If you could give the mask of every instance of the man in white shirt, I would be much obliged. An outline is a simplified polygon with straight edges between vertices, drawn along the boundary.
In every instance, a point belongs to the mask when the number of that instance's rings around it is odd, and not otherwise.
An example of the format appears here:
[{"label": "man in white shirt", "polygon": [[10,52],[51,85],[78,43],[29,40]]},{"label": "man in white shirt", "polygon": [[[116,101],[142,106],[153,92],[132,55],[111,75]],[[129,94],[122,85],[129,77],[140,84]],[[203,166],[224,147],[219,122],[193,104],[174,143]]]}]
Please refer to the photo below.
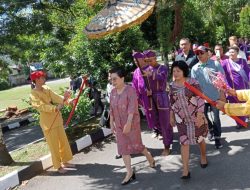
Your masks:
[{"label": "man in white shirt", "polygon": [[112,84],[110,73],[108,75],[108,83],[106,89],[106,94],[105,98],[108,104],[110,104],[110,95],[113,88],[114,88]]}]

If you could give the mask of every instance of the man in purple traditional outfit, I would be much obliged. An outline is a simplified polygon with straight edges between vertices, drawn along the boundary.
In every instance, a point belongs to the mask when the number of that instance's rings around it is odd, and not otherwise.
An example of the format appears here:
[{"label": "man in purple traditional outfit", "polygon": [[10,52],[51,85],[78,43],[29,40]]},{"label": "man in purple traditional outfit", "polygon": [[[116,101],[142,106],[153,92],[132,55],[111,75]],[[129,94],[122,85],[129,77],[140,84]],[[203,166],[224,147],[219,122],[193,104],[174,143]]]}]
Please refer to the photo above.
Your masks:
[{"label": "man in purple traditional outfit", "polygon": [[147,88],[150,88],[149,86],[147,87],[145,84],[144,80],[148,80],[148,77],[144,76],[143,78],[141,71],[142,70],[142,72],[146,71],[149,67],[148,63],[146,62],[145,61],[145,56],[143,53],[139,52],[134,52],[133,54],[134,60],[136,64],[139,67],[134,71],[133,76],[132,85],[135,89],[137,94],[139,104],[143,107],[145,112],[148,125],[148,126],[150,129],[154,129],[154,122],[151,114],[149,110],[152,110],[152,106],[150,102],[150,97],[148,97],[147,92]]},{"label": "man in purple traditional outfit", "polygon": [[248,44],[246,43],[248,42],[244,42],[246,41],[242,38],[240,38],[238,39],[239,49],[245,53],[247,60],[250,54],[250,51],[249,53],[250,49],[250,45]]},{"label": "man in purple traditional outfit", "polygon": [[163,137],[163,142],[165,147],[162,153],[163,157],[169,155],[170,151],[170,145],[172,144],[173,140],[173,129],[170,125],[170,111],[169,98],[166,89],[168,70],[166,66],[158,64],[156,60],[156,53],[150,50],[148,50],[144,52],[145,56],[151,67],[146,71],[145,72],[145,77],[146,75],[149,79],[151,89],[148,93],[149,96],[151,96],[152,110],[150,110],[151,113],[154,119],[156,126],[161,132],[161,133]]},{"label": "man in purple traditional outfit", "polygon": [[[249,89],[250,73],[250,69],[247,64],[247,62],[246,60],[241,58],[237,58],[239,50],[239,48],[234,46],[233,46],[229,48],[229,59],[222,61],[222,66],[224,70],[228,85],[232,88],[236,90],[238,90]],[[227,99],[231,103],[239,103],[239,100],[236,98],[232,96],[228,96]],[[236,129],[240,129],[241,127],[238,123]],[[239,117],[244,121],[245,121],[246,117]]]}]

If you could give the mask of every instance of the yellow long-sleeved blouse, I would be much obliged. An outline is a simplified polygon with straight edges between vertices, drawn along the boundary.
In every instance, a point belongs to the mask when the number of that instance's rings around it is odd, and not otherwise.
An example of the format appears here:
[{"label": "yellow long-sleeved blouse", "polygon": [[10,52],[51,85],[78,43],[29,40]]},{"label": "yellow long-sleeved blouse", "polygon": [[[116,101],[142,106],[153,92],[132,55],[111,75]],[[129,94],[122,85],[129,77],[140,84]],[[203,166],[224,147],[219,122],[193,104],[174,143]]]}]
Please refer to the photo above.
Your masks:
[{"label": "yellow long-sleeved blouse", "polygon": [[240,101],[246,101],[246,103],[226,103],[224,107],[225,111],[228,115],[239,116],[241,116],[250,115],[250,90],[238,90],[236,91],[237,97]]},{"label": "yellow long-sleeved blouse", "polygon": [[[59,114],[56,108],[58,106],[55,104],[63,104],[63,96],[61,96],[52,91],[48,86],[44,85],[42,91],[39,91],[35,89],[31,90],[30,98],[31,102],[31,104],[40,114],[40,125],[45,132],[51,128],[53,128],[64,125],[63,124],[63,120],[60,111]],[[53,127],[52,125],[53,122]]]}]

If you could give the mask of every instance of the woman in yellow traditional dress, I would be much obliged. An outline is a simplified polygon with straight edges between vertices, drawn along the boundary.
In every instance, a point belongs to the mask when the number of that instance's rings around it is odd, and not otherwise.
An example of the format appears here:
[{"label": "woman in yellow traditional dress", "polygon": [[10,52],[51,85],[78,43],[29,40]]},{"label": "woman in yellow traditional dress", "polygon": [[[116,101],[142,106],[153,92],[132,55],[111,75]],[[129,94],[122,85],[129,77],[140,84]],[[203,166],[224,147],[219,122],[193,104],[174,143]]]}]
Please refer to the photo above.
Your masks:
[{"label": "woman in yellow traditional dress", "polygon": [[56,170],[60,173],[64,173],[66,172],[65,168],[70,167],[76,167],[72,164],[70,164],[67,162],[73,158],[70,146],[63,126],[63,121],[62,116],[60,111],[66,101],[70,95],[69,93],[65,93],[64,97],[60,96],[54,92],[47,86],[45,84],[46,79],[45,78],[45,73],[42,71],[36,71],[30,74],[31,81],[35,84],[35,88],[31,90],[30,97],[32,106],[40,113],[40,125],[43,131],[44,135],[49,147],[51,153],[53,165]]}]

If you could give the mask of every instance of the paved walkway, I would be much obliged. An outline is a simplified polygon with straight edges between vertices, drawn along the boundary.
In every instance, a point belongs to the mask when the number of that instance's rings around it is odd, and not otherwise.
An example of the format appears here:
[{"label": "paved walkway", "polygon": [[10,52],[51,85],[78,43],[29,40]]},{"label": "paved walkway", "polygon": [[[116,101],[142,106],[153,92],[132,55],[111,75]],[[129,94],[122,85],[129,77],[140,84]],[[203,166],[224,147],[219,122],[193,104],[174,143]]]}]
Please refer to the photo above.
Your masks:
[{"label": "paved walkway", "polygon": [[161,142],[156,139],[151,139],[151,133],[146,130],[145,123],[142,124],[144,130],[142,135],[143,141],[155,157],[157,165],[155,169],[149,168],[145,159],[142,155],[135,156],[132,160],[133,167],[135,168],[137,180],[132,183],[124,187],[120,185],[125,173],[122,160],[115,160],[114,157],[116,153],[116,145],[113,137],[107,139],[74,156],[73,162],[77,165],[77,170],[70,171],[64,175],[60,175],[56,173],[52,169],[32,179],[25,185],[18,188],[24,190],[95,190],[99,189],[106,190],[118,190],[122,189],[137,190],[160,190],[164,189],[173,190],[219,190],[250,189],[250,165],[249,161],[250,155],[250,130],[247,129],[237,130],[231,125],[235,125],[234,121],[222,114],[223,134],[223,149],[216,150],[213,144],[208,141],[207,152],[209,165],[206,169],[202,169],[199,164],[199,150],[197,146],[192,146],[190,157],[191,179],[187,181],[180,180],[182,163],[181,165],[180,149],[176,134],[173,146],[173,153],[167,157],[160,156],[163,147]]}]

